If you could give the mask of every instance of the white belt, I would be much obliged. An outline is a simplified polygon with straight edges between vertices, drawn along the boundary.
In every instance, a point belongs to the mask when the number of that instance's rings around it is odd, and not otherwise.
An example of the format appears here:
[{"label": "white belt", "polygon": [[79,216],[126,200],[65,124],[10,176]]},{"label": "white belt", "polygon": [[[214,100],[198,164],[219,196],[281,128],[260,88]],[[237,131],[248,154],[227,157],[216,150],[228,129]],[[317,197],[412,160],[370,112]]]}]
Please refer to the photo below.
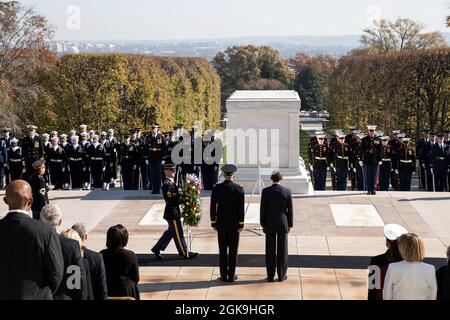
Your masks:
[{"label": "white belt", "polygon": [[82,158],[71,158],[67,159],[70,161],[82,161]]},{"label": "white belt", "polygon": [[23,162],[23,160],[21,159],[8,159],[12,162]]},{"label": "white belt", "polygon": [[445,157],[435,157],[435,160],[445,160]]},{"label": "white belt", "polygon": [[99,160],[99,161],[104,159],[101,157],[99,157],[95,158],[97,157],[92,157],[91,160]]},{"label": "white belt", "polygon": [[315,157],[316,160],[327,160],[327,158]]},{"label": "white belt", "polygon": [[337,156],[339,159],[348,160],[348,157]]},{"label": "white belt", "polygon": [[411,160],[400,160],[400,162],[405,163],[410,163],[413,161]]},{"label": "white belt", "polygon": [[383,162],[391,162],[391,159],[382,159]]},{"label": "white belt", "polygon": [[50,159],[51,162],[59,162],[57,163],[63,162],[63,160],[59,159]]}]

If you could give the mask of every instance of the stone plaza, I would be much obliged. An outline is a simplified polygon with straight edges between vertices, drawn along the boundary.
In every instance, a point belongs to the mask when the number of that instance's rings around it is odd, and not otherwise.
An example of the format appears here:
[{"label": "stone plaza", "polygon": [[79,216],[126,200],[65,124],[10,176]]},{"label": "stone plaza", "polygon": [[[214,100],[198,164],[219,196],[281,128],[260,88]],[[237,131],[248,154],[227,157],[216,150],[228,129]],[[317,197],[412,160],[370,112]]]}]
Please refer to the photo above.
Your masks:
[{"label": "stone plaza", "polygon": [[[210,227],[209,210],[209,193],[205,192],[202,198],[203,217],[200,226],[193,230],[192,250],[201,253],[195,260],[185,260],[178,257],[173,243],[169,246],[163,261],[156,260],[149,250],[168,226],[162,218],[164,203],[161,196],[152,196],[146,191],[130,191],[112,190],[108,192],[98,191],[50,191],[51,202],[59,205],[63,211],[63,226],[68,227],[77,222],[84,222],[89,232],[88,247],[98,251],[105,247],[106,232],[109,227],[119,223],[125,225],[131,234],[127,248],[138,253],[140,268],[140,289],[142,299],[197,299],[201,300],[232,299],[298,300],[303,299],[367,299],[367,268],[370,256],[382,253],[386,250],[382,227],[389,223],[397,223],[424,238],[427,261],[438,267],[445,263],[446,246],[450,245],[450,193],[380,192],[375,196],[367,196],[359,192],[317,192],[313,195],[294,195],[294,227],[289,236],[290,267],[287,281],[270,283],[265,282],[264,237],[259,227],[259,197],[246,197],[246,224],[240,242],[237,274],[239,278],[235,283],[225,284],[219,281],[217,235]],[[0,217],[8,211],[2,201]]]}]

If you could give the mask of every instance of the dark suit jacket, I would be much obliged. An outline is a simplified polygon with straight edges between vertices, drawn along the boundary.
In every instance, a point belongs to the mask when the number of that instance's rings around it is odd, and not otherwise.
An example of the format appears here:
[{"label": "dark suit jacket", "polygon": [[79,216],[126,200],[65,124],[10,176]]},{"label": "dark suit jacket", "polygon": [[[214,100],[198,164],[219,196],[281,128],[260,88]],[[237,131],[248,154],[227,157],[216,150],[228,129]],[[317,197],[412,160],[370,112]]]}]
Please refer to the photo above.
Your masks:
[{"label": "dark suit jacket", "polygon": [[440,267],[436,272],[437,284],[438,288],[437,295],[437,300],[446,300],[446,301],[450,300],[450,262],[449,265]]},{"label": "dark suit jacket", "polygon": [[[88,292],[86,274],[85,267],[81,253],[81,249],[78,242],[74,240],[60,236],[59,238],[61,245],[63,255],[64,263],[64,272],[63,279],[55,295],[55,300],[86,300]],[[67,269],[71,266],[78,266],[81,273],[81,277],[80,281],[81,287],[80,289],[73,288],[69,288],[67,284],[67,280],[75,274]],[[73,281],[69,281],[69,283],[73,283]]]},{"label": "dark suit jacket", "polygon": [[88,265],[89,273],[93,296],[92,297],[93,300],[107,300],[107,293],[106,276],[104,263],[102,254],[96,252],[88,249],[84,247],[84,259]]},{"label": "dark suit jacket", "polygon": [[211,223],[213,227],[217,228],[217,230],[228,231],[236,231],[244,227],[245,213],[244,207],[245,201],[244,189],[239,185],[231,181],[225,181],[222,183],[218,184],[214,187],[211,195],[210,212]]},{"label": "dark suit jacket", "polygon": [[260,211],[260,222],[262,227],[265,228],[267,233],[287,233],[293,226],[293,207],[291,191],[279,184],[274,184],[271,186],[263,189],[262,193]]},{"label": "dark suit jacket", "polygon": [[17,300],[22,299],[51,300],[62,279],[64,263],[60,243],[56,231],[51,227],[41,222],[33,220],[30,216],[23,213],[15,212],[9,212],[0,222],[0,300],[10,299]]},{"label": "dark suit jacket", "polygon": [[101,251],[104,261],[108,293],[108,296],[113,297],[132,297],[139,301],[140,297],[138,288],[139,276],[139,269],[137,257],[134,252],[124,249],[112,250],[106,249]]},{"label": "dark suit jacket", "polygon": [[[381,269],[387,266],[391,263],[402,261],[403,260],[399,257],[393,257],[390,250],[388,249],[385,253],[371,258],[369,266],[377,266]],[[377,300],[377,289],[369,289],[368,292],[368,300]]]}]

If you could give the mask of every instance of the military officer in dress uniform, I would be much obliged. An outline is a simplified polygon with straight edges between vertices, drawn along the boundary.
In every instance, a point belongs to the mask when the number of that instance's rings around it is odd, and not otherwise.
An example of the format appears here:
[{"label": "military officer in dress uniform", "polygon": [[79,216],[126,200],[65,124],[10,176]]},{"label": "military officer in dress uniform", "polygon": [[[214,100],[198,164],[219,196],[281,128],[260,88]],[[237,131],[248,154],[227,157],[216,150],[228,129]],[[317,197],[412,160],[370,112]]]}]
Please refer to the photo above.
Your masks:
[{"label": "military officer in dress uniform", "polygon": [[32,208],[31,206],[33,219],[40,220],[40,214],[41,210],[44,206],[49,204],[48,191],[52,189],[45,180],[43,176],[46,170],[45,165],[45,160],[36,160],[32,165],[34,173],[30,178],[30,185],[32,189],[33,199]]},{"label": "military officer in dress uniform", "polygon": [[430,166],[434,181],[434,191],[441,192],[445,190],[447,183],[447,174],[450,167],[450,164],[448,163],[450,151],[450,147],[444,143],[444,135],[439,133],[436,137],[436,142],[431,148],[429,155],[429,160]]},{"label": "military officer in dress uniform", "polygon": [[137,161],[136,156],[137,158],[137,153],[135,145],[131,142],[131,138],[129,134],[125,134],[123,138],[123,142],[119,145],[118,152],[118,156],[120,168],[121,176],[122,186],[124,190],[133,190],[134,188],[133,180],[134,176],[134,167]]},{"label": "military officer in dress uniform", "polygon": [[356,189],[359,191],[363,191],[365,187],[364,184],[363,173],[363,169],[360,165],[361,157],[360,148],[361,150],[361,142],[365,135],[359,132],[356,136],[356,139],[354,144],[352,147],[351,164],[352,162],[352,180],[351,178],[352,192]]},{"label": "military officer in dress uniform", "polygon": [[8,157],[7,159],[8,154],[8,150],[6,146],[6,144],[4,140],[0,139],[0,188],[1,190],[4,186],[4,182],[5,170],[7,168],[8,164]]},{"label": "military officer in dress uniform", "polygon": [[109,141],[111,146],[110,155],[111,155],[110,160],[110,165],[109,167],[111,180],[110,183],[110,187],[115,187],[117,179],[118,163],[118,149],[119,143],[117,139],[115,138],[114,133],[114,129],[108,129],[107,134],[107,138]]},{"label": "military officer in dress uniform", "polygon": [[90,144],[89,137],[89,133],[85,132],[83,132],[79,134],[81,139],[80,144],[83,149],[83,171],[82,175],[83,181],[83,190],[89,190],[90,188],[91,181],[90,166],[90,161],[88,152],[88,148]]},{"label": "military officer in dress uniform", "polygon": [[430,159],[429,155],[433,146],[435,143],[435,136],[436,136],[434,132],[430,131],[428,134],[428,138],[423,147],[421,148],[419,158],[423,159],[424,161],[423,166],[425,170],[425,174],[426,188],[427,191],[433,191],[434,189],[432,171],[431,173],[431,168]]},{"label": "military officer in dress uniform", "polygon": [[179,254],[186,259],[194,258],[199,254],[194,252],[188,252],[188,250],[184,236],[181,220],[181,208],[180,210],[181,197],[179,189],[174,180],[176,172],[176,166],[172,164],[168,164],[164,166],[166,179],[162,187],[163,191],[163,196],[166,203],[164,214],[164,218],[168,224],[168,228],[156,244],[151,250],[159,260],[163,259],[161,252],[165,250],[173,238]]},{"label": "military officer in dress uniform", "polygon": [[419,161],[419,173],[420,175],[419,186],[421,190],[426,190],[426,175],[425,164],[427,160],[427,155],[422,152],[422,151],[426,146],[428,138],[428,134],[430,130],[426,129],[423,129],[421,133],[422,133],[422,137],[419,140],[416,145],[416,155]]},{"label": "military officer in dress uniform", "polygon": [[71,145],[68,141],[68,135],[66,134],[61,134],[60,137],[60,146],[63,148],[64,152],[64,159],[63,163],[64,163],[62,174],[63,180],[63,189],[65,190],[69,190],[70,188],[70,174],[68,166],[67,156],[68,150]]},{"label": "military officer in dress uniform", "polygon": [[17,145],[19,141],[15,137],[11,141],[11,146],[8,151],[8,166],[10,178],[10,182],[21,179],[23,173],[25,169],[25,165],[23,153],[22,148]]},{"label": "military officer in dress uniform", "polygon": [[84,160],[84,154],[85,152],[83,146],[80,145],[78,136],[72,137],[72,142],[70,146],[66,151],[67,155],[68,167],[70,173],[71,179],[71,186],[72,190],[78,189],[78,190],[83,188],[83,168],[85,167]]},{"label": "military officer in dress uniform", "polygon": [[381,155],[380,140],[376,138],[375,133],[377,125],[368,125],[368,136],[362,139],[361,146],[361,158],[360,165],[363,169],[366,190],[368,195],[376,195],[376,186],[378,170],[381,163]]},{"label": "military officer in dress uniform", "polygon": [[146,141],[149,153],[149,172],[152,188],[152,194],[160,194],[161,184],[161,174],[162,158],[164,154],[165,150],[165,143],[164,138],[159,132],[159,125],[153,123],[152,128],[152,132],[146,137]]},{"label": "military officer in dress uniform", "polygon": [[92,136],[93,142],[89,146],[87,152],[89,156],[90,167],[90,171],[92,176],[92,189],[99,189],[103,188],[103,179],[105,168],[105,150],[103,145],[99,142],[99,138],[96,134]]},{"label": "military officer in dress uniform", "polygon": [[351,148],[349,144],[345,143],[345,133],[341,132],[337,134],[337,143],[335,143],[333,153],[334,158],[330,166],[334,167],[336,175],[336,190],[345,191],[347,187],[347,180],[348,172],[350,167],[349,164],[349,160],[352,152]]},{"label": "military officer in dress uniform", "polygon": [[137,154],[136,155],[136,161],[134,167],[134,178],[133,176],[134,189],[144,188],[143,189],[147,188],[148,182],[148,151],[146,147],[146,139],[141,136],[142,132],[140,128],[134,128],[133,135],[131,139],[131,143],[135,146]]},{"label": "military officer in dress uniform", "polygon": [[389,136],[383,136],[380,138],[381,142],[381,163],[379,171],[379,191],[389,191],[390,180],[392,172],[394,170],[393,166],[394,156],[394,152],[392,146],[388,144]]},{"label": "military officer in dress uniform", "polygon": [[[333,163],[332,162],[332,159],[334,159],[334,150],[338,142],[337,139],[337,135],[341,133],[343,131],[339,130],[335,130],[335,135],[331,137],[328,150],[328,154],[327,155],[329,164]],[[330,165],[330,173],[332,186],[332,190],[336,190],[336,171],[334,167]]]},{"label": "military officer in dress uniform", "polygon": [[[10,134],[11,129],[9,128],[3,128],[2,131],[3,136],[2,137],[0,140],[2,140],[3,141],[6,148],[7,155],[11,145],[11,141],[13,138]],[[4,169],[4,170],[6,185],[10,183],[11,180],[10,179],[9,166],[7,165]]]},{"label": "military officer in dress uniform", "polygon": [[112,178],[111,171],[111,153],[113,148],[111,143],[107,137],[107,133],[105,132],[101,132],[100,138],[100,142],[103,146],[104,150],[104,163],[103,184],[103,190],[109,190],[110,183]]},{"label": "military officer in dress uniform", "polygon": [[237,169],[236,165],[227,164],[222,169],[225,181],[213,187],[211,196],[210,209],[211,226],[218,232],[218,241],[220,256],[220,270],[221,280],[225,282],[232,282],[236,280],[235,271],[237,260],[240,233],[244,227],[245,214],[244,205],[245,200],[244,189],[239,185],[233,182]]},{"label": "military officer in dress uniform", "polygon": [[46,158],[48,162],[49,182],[52,185],[58,190],[63,189],[64,183],[64,174],[66,166],[66,160],[65,149],[60,145],[57,137],[53,137],[51,142],[52,144],[51,148],[49,148],[47,152]]},{"label": "military officer in dress uniform", "polygon": [[43,145],[41,139],[37,133],[36,134],[37,126],[32,125],[27,126],[29,134],[23,137],[21,143],[23,154],[25,161],[26,171],[22,178],[25,180],[29,181],[30,177],[34,172],[32,165],[36,160],[44,160],[44,152]]},{"label": "military officer in dress uniform", "polygon": [[412,175],[416,168],[416,160],[415,153],[413,149],[409,144],[411,139],[405,136],[402,140],[402,145],[400,149],[398,149],[396,157],[396,172],[399,176],[399,185],[400,183],[399,191],[410,191]]},{"label": "military officer in dress uniform", "polygon": [[313,172],[314,186],[314,190],[325,190],[326,186],[326,179],[328,163],[328,156],[329,152],[328,150],[328,146],[325,142],[325,136],[322,134],[316,136],[318,142],[314,144],[311,151],[311,160],[310,171]]}]

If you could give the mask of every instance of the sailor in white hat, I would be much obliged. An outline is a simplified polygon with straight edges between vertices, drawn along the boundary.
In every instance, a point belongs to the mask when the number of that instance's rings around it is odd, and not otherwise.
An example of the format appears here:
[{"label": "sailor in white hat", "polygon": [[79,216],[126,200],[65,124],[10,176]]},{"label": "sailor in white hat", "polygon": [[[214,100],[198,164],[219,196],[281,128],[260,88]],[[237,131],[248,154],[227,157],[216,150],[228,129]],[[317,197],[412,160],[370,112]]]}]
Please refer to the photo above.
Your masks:
[{"label": "sailor in white hat", "polygon": [[406,229],[400,225],[396,224],[387,224],[383,230],[386,240],[386,244],[387,250],[385,253],[371,258],[369,266],[370,266],[369,281],[368,300],[378,300],[381,298],[377,297],[377,291],[375,279],[380,279],[381,274],[375,274],[375,272],[380,272],[384,269],[391,263],[402,261],[402,258],[399,252],[398,247],[398,239],[404,234],[409,233]]},{"label": "sailor in white hat", "polygon": [[14,137],[10,141],[11,145],[9,149],[8,150],[8,158],[9,176],[9,181],[13,181],[16,180],[21,179],[22,172],[24,171],[24,164],[23,157],[22,148],[18,146],[18,139]]}]

